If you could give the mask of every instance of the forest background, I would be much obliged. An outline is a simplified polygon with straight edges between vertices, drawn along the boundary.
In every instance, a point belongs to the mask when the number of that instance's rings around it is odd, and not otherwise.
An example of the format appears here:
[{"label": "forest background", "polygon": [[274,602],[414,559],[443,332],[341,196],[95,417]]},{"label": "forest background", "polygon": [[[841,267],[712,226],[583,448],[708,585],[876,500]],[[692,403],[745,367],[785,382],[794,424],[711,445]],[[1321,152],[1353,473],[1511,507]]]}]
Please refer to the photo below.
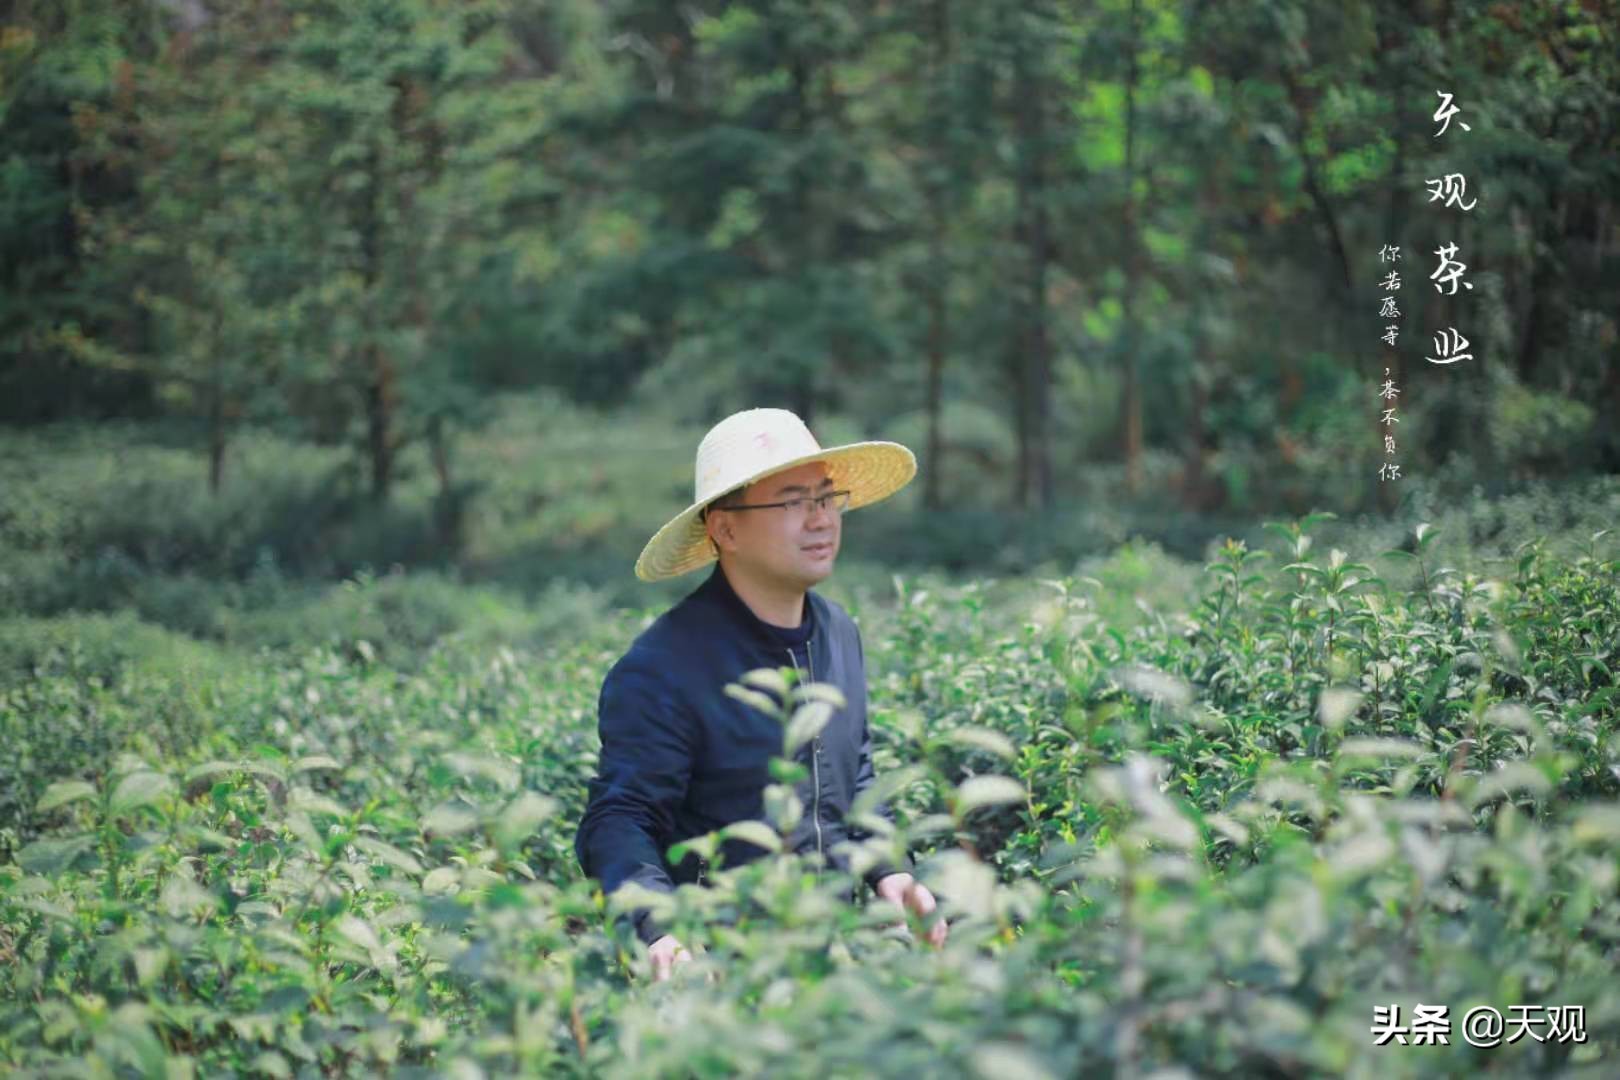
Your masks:
[{"label": "forest background", "polygon": [[[133,611],[141,621],[214,641],[287,642],[331,631],[311,609],[340,603],[330,585],[383,574],[435,632],[479,621],[460,586],[516,613],[565,584],[610,604],[659,603],[679,594],[634,583],[628,569],[645,537],[690,499],[690,455],[705,428],[733,409],[772,404],[797,410],[823,439],[896,438],[917,450],[920,478],[891,504],[851,522],[851,565],[1005,573],[1068,568],[1136,537],[1170,557],[1198,561],[1222,535],[1254,535],[1260,516],[1328,510],[1357,523],[1410,523],[1521,493],[1579,515],[1619,468],[1620,65],[1614,4],[1026,2],[803,3],[206,0],[24,0],[0,19],[0,433],[6,444],[0,593],[14,614]],[[1447,327],[1470,341],[1468,360],[1426,363]],[[1448,242],[1468,269],[1459,287],[1430,279]],[[1430,181],[1463,176],[1464,199],[1436,201]],[[1443,92],[1461,112],[1437,123]]]}]

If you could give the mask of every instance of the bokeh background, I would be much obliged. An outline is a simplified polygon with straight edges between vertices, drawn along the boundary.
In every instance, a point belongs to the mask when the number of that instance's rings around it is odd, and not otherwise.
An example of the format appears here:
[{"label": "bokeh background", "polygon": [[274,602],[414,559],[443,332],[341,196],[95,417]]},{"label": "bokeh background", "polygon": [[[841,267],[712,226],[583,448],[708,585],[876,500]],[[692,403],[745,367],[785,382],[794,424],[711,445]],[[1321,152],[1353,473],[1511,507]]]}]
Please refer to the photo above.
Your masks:
[{"label": "bokeh background", "polygon": [[[912,571],[1021,576],[1115,567],[1118,585],[1175,596],[1221,536],[1256,537],[1264,519],[1323,510],[1385,542],[1439,520],[1458,560],[1613,521],[1620,464],[1620,49],[1615,4],[948,0],[709,3],[636,0],[13,0],[0,16],[0,599],[11,672],[74,636],[252,647],[335,641],[416,649],[452,632],[534,642],[593,609],[668,603],[693,583],[644,586],[629,569],[645,538],[691,498],[691,459],[703,431],[732,410],[765,404],[796,409],[824,441],[897,438],[920,455],[919,480],[887,505],[854,517],[834,591]],[[1429,364],[1433,335],[1451,326],[1471,341],[1470,360]],[[1468,270],[1454,296],[1429,279],[1447,242]],[[1428,180],[1463,175],[1471,211],[1431,200]],[[1397,389],[1397,427],[1379,426],[1384,368]],[[1438,135],[1442,90],[1460,110]]]}]

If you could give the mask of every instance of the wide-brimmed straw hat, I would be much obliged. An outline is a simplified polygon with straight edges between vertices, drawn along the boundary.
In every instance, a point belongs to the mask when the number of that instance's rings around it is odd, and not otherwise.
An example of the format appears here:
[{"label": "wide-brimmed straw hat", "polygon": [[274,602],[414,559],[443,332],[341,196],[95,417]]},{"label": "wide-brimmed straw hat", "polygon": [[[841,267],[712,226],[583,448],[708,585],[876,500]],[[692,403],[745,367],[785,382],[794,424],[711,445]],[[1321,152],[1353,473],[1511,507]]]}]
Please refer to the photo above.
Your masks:
[{"label": "wide-brimmed straw hat", "polygon": [[918,471],[915,456],[905,445],[885,441],[863,441],[823,449],[798,415],[785,409],[755,408],[732,414],[712,427],[700,443],[695,458],[693,503],[670,520],[648,542],[634,565],[637,577],[647,582],[678,576],[712,562],[716,557],[699,514],[712,500],[772,474],[813,461],[824,461],[838,488],[850,490],[849,510],[875,503],[903,488]]}]

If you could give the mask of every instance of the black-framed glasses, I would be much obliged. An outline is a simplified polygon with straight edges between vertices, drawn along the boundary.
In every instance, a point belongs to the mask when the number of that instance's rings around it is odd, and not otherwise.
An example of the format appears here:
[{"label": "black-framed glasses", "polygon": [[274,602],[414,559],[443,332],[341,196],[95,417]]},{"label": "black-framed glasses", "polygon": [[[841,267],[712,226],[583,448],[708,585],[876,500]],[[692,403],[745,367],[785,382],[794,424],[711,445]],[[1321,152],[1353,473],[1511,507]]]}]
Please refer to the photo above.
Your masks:
[{"label": "black-framed glasses", "polygon": [[730,506],[718,506],[713,509],[730,511],[739,510],[753,510],[781,507],[790,515],[802,514],[808,518],[812,507],[831,510],[835,514],[842,514],[848,507],[852,492],[848,490],[836,490],[815,496],[799,496],[780,502],[757,504],[742,504]]}]

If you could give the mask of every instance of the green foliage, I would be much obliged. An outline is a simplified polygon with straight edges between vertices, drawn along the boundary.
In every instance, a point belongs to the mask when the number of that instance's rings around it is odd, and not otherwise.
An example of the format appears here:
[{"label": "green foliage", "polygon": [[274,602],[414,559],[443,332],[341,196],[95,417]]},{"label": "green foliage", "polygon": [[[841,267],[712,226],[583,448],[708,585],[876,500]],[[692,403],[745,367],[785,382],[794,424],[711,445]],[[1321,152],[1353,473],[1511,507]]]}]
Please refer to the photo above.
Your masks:
[{"label": "green foliage", "polygon": [[187,668],[203,673],[224,663],[221,653],[187,636],[143,621],[126,610],[115,615],[70,615],[54,619],[14,618],[0,623],[0,680],[10,686],[36,675],[65,674],[84,680],[112,681],[129,665],[157,677],[181,676]]},{"label": "green foliage", "polygon": [[[992,491],[1048,509],[1096,496],[1090,473],[1118,468],[1126,490],[1192,509],[1299,513],[1332,490],[1341,510],[1384,508],[1416,484],[1378,484],[1381,447],[1366,393],[1387,363],[1401,384],[1405,479],[1441,478],[1449,494],[1616,464],[1615,264],[1607,238],[1620,154],[1612,6],[1272,2],[1239,6],[1148,0],[1069,6],[1041,0],[926,0],[904,5],[762,0],[719,3],[246,0],[26,0],[0,26],[0,239],[8,256],[0,286],[0,414],[15,420],[165,413],[195,420],[187,433],[220,484],[236,434],[260,420],[352,453],[374,497],[393,497],[408,459],[423,451],[437,482],[437,543],[452,548],[457,516],[478,490],[462,473],[460,435],[491,419],[490,391],[554,388],[573,401],[696,422],[755,404],[788,404],[816,422],[833,410],[865,436],[893,423],[922,452],[930,507]],[[1379,359],[1364,310],[1385,242],[1405,250],[1401,339]],[[1472,304],[1428,292],[1422,260],[1451,240],[1469,261]],[[1428,336],[1453,323],[1471,338],[1479,359],[1444,373],[1420,361]],[[1486,207],[1472,216],[1428,205],[1422,182],[1449,171],[1465,176]],[[1438,85],[1464,110],[1443,140],[1429,130]]]},{"label": "green foliage", "polygon": [[11,423],[78,415],[142,415],[152,403],[140,375],[86,358],[78,347],[86,336],[112,332],[129,317],[125,299],[132,282],[118,281],[116,297],[105,292],[108,276],[98,272],[98,250],[84,237],[83,224],[100,212],[121,212],[132,199],[126,162],[96,153],[100,115],[120,93],[130,65],[152,59],[163,46],[161,5],[149,0],[65,0],[10,4],[0,20],[0,249],[7,254],[0,262],[0,418]]},{"label": "green foliage", "polygon": [[[211,674],[129,672],[121,681],[55,665],[0,697],[0,735],[22,765],[0,791],[0,1062],[25,1071],[130,1068],[154,1074],[776,1074],[1136,1075],[1176,1065],[1205,1074],[1423,1075],[1487,1068],[1513,1075],[1592,1071],[1620,1050],[1614,964],[1620,913],[1620,738],[1615,699],[1620,583],[1610,535],[1568,558],[1527,543],[1507,574],[1488,577],[1435,563],[1443,533],[1421,527],[1396,551],[1322,549],[1325,514],[1276,526],[1264,551],[1233,538],[1213,554],[1181,611],[1152,605],[1130,626],[1113,622],[1097,579],[1054,577],[1038,601],[982,584],[896,579],[891,603],[861,602],[879,789],[898,819],[850,852],[858,859],[909,846],[952,929],[942,952],[919,944],[928,924],[884,904],[842,907],[806,859],[772,852],[794,820],[792,751],[837,704],[818,687],[757,671],[730,690],[783,721],[784,750],[761,820],[691,842],[704,851],[735,837],[767,853],[659,900],[697,959],[653,985],[642,949],[613,935],[610,904],[578,872],[570,845],[595,755],[594,706],[601,676],[633,629],[629,618],[535,652],[447,645],[414,672],[321,649]],[[1524,1039],[1492,1051],[1470,1048],[1457,1026],[1468,1007],[1582,1005],[1586,1042]],[[1454,1027],[1448,1046],[1373,1046],[1373,1005],[1447,1003]],[[1137,552],[1101,569],[1132,581]]]},{"label": "green foliage", "polygon": [[[455,553],[445,550],[435,479],[425,453],[401,456],[395,498],[384,508],[371,503],[363,475],[342,448],[316,448],[254,426],[237,433],[224,485],[214,498],[197,497],[204,467],[185,446],[191,434],[169,425],[114,423],[13,432],[0,439],[0,607],[29,620],[133,612],[145,624],[235,648],[329,645],[352,651],[364,639],[392,664],[405,666],[445,634],[464,634],[490,644],[540,644],[612,606],[672,601],[686,590],[680,581],[648,587],[626,572],[640,546],[691,490],[687,455],[701,431],[643,421],[603,445],[598,434],[614,418],[573,408],[554,396],[512,395],[458,449],[462,477],[477,490],[460,512]],[[1129,501],[1117,468],[1104,466],[1080,474],[1091,499],[1045,515],[964,503],[934,512],[918,509],[918,486],[846,522],[846,553],[830,586],[840,600],[886,592],[891,573],[935,569],[955,575],[1005,575],[998,592],[1034,590],[1019,579],[1075,574],[1100,580],[1099,613],[1119,628],[1184,605],[1199,569],[1223,534],[1262,544],[1264,530],[1221,516],[1189,516],[1164,497]],[[1512,567],[1518,546],[1539,537],[1555,557],[1575,557],[1620,513],[1620,487],[1603,480],[1529,485],[1521,493],[1495,498],[1480,490],[1453,502],[1420,478],[1410,487],[1408,511],[1391,521],[1333,520],[1318,525],[1318,542],[1345,550],[1380,551],[1409,545],[1412,523],[1428,519],[1438,528],[1431,565],[1499,574]],[[1419,576],[1417,565],[1386,561],[1378,570],[1395,583]],[[46,641],[41,637],[17,655],[25,667]],[[41,632],[31,621],[14,640]]]}]

